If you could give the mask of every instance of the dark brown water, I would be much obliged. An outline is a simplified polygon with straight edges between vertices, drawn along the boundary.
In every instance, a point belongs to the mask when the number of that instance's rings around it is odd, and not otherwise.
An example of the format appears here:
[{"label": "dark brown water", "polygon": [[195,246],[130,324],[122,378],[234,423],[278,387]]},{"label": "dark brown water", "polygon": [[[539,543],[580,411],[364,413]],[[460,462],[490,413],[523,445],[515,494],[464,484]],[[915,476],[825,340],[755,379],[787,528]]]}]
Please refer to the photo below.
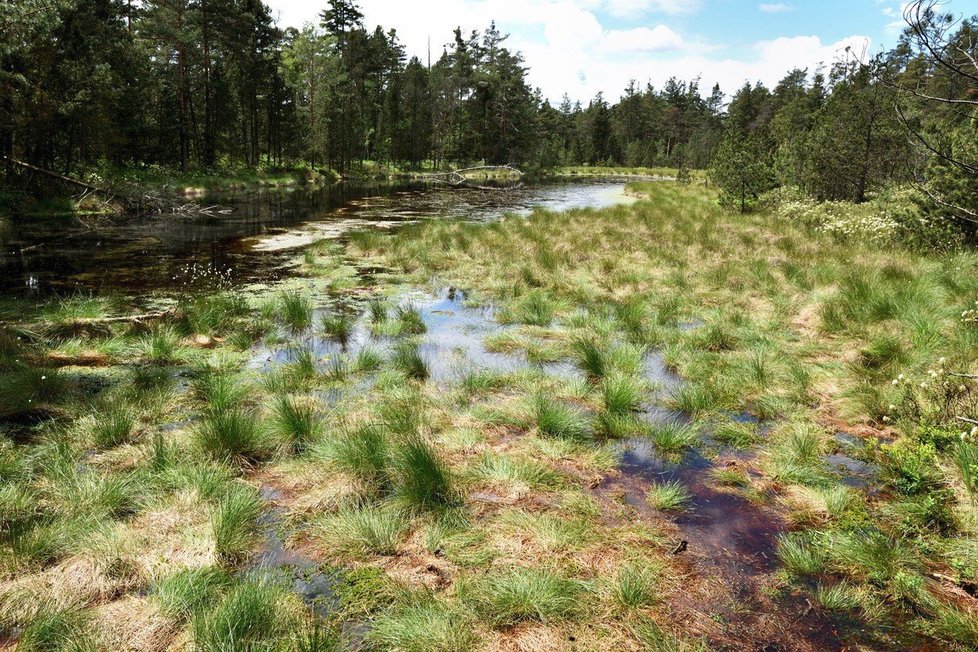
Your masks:
[{"label": "dark brown water", "polygon": [[321,238],[339,238],[352,230],[383,229],[425,219],[495,220],[507,213],[526,214],[536,207],[557,210],[581,207],[603,207],[623,200],[623,182],[577,181],[570,183],[528,184],[516,189],[489,191],[432,187],[417,183],[354,184],[342,183],[326,187],[255,191],[202,197],[201,204],[226,206],[230,212],[192,216],[151,214],[121,221],[95,218],[13,216],[9,228],[0,233],[0,293],[106,291],[137,295],[157,290],[208,289],[271,281],[289,273],[287,266],[299,248]]}]

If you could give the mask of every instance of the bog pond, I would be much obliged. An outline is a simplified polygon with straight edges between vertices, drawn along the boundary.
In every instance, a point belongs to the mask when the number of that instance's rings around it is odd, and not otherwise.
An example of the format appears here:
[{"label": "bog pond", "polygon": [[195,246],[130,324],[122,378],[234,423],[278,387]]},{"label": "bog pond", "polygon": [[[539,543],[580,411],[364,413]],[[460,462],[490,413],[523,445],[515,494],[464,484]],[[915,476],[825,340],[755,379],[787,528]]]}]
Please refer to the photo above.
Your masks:
[{"label": "bog pond", "polygon": [[517,188],[494,191],[438,187],[419,183],[342,183],[313,189],[259,190],[203,196],[197,201],[215,209],[206,214],[193,216],[157,214],[139,216],[122,221],[91,218],[14,216],[7,240],[0,239],[0,292],[36,292],[109,291],[138,296],[153,291],[207,290],[270,281],[286,276],[299,248],[325,238],[338,238],[352,230],[387,229],[425,219],[495,220],[506,214],[526,215],[535,208],[562,210],[583,207],[600,208],[628,200],[622,182],[600,181],[530,183]]}]

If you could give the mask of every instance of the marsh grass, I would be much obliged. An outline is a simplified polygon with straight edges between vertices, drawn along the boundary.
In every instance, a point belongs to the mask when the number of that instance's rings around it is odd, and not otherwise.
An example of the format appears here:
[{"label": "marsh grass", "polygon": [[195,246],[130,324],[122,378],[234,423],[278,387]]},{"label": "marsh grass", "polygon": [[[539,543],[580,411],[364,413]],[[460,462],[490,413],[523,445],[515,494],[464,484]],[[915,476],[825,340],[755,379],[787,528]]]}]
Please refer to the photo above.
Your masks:
[{"label": "marsh grass", "polygon": [[23,630],[18,639],[17,650],[28,652],[48,652],[65,650],[73,652],[95,652],[97,648],[90,629],[90,617],[77,606],[59,607],[52,604],[43,606],[32,620]]},{"label": "marsh grass", "polygon": [[300,452],[318,439],[322,431],[322,424],[316,409],[311,403],[286,395],[281,395],[273,402],[272,411],[272,425],[281,443],[291,452]]},{"label": "marsh grass", "polygon": [[647,489],[646,500],[653,508],[663,511],[682,511],[687,510],[693,498],[686,486],[679,481],[668,481],[654,484]]},{"label": "marsh grass", "polygon": [[397,307],[395,311],[395,318],[399,333],[409,335],[420,335],[427,332],[427,326],[425,322],[420,308],[410,302]]},{"label": "marsh grass", "polygon": [[676,423],[666,422],[664,423],[654,423],[650,425],[647,434],[657,450],[663,455],[669,457],[677,457],[687,450],[696,447],[700,442],[700,436],[692,426]]},{"label": "marsh grass", "polygon": [[322,332],[328,337],[333,339],[345,347],[349,342],[354,330],[355,324],[355,320],[348,314],[344,312],[338,312],[340,313],[324,315],[321,320],[320,324]]},{"label": "marsh grass", "polygon": [[447,464],[442,460],[429,442],[417,437],[411,437],[398,447],[392,461],[397,480],[395,492],[400,501],[410,510],[420,512],[441,510],[458,504],[459,500],[451,472]]},{"label": "marsh grass", "polygon": [[313,309],[312,302],[306,297],[295,291],[283,291],[277,298],[276,312],[280,320],[297,333],[306,330],[311,326],[313,317]]},{"label": "marsh grass", "polygon": [[582,412],[576,408],[541,393],[537,393],[529,398],[525,416],[527,427],[535,427],[538,432],[545,436],[574,439],[582,439],[588,436],[590,428],[587,420]]},{"label": "marsh grass", "polygon": [[317,529],[322,537],[328,539],[327,543],[342,553],[354,557],[365,555],[375,555],[388,556],[396,554],[398,547],[406,534],[409,524],[403,512],[388,505],[379,506],[343,507],[335,514],[326,517],[319,521]]},{"label": "marsh grass", "polygon": [[611,587],[613,596],[618,605],[627,610],[633,610],[648,606],[656,601],[656,590],[658,586],[658,573],[646,565],[637,563],[628,563],[620,567]]},{"label": "marsh grass", "polygon": [[181,359],[183,354],[180,347],[181,336],[173,326],[159,326],[142,339],[141,346],[145,360],[151,363],[159,365],[167,365],[175,363]]},{"label": "marsh grass", "polygon": [[524,487],[528,489],[532,488],[547,489],[554,488],[560,485],[561,481],[560,475],[548,466],[531,459],[516,458],[510,455],[496,454],[487,454],[482,456],[478,462],[473,468],[473,474],[478,478],[502,484],[514,488]]},{"label": "marsh grass", "polygon": [[213,459],[222,461],[239,460],[246,462],[256,462],[266,457],[270,451],[270,440],[264,427],[254,412],[239,407],[206,414],[195,432],[195,439],[202,452]]},{"label": "marsh grass", "polygon": [[287,639],[299,623],[294,609],[289,608],[290,597],[286,590],[269,579],[256,577],[244,579],[228,591],[224,598],[213,607],[194,615],[191,624],[195,649],[205,652],[226,652],[230,650],[271,650]]},{"label": "marsh grass", "polygon": [[217,556],[225,563],[232,564],[246,557],[254,547],[258,539],[257,520],[262,510],[262,500],[252,488],[241,485],[234,485],[218,502],[211,514],[211,523]]},{"label": "marsh grass", "polygon": [[103,450],[112,448],[131,441],[136,436],[137,418],[135,410],[130,406],[121,401],[117,400],[103,407],[96,415],[91,428],[91,437],[96,447]]},{"label": "marsh grass", "polygon": [[419,600],[384,613],[374,621],[366,639],[368,643],[380,649],[398,650],[402,652],[466,652],[473,649],[477,641],[477,635],[473,628],[470,615],[456,606],[421,595]]},{"label": "marsh grass", "polygon": [[325,459],[341,472],[349,474],[365,487],[376,493],[386,492],[392,487],[393,481],[390,463],[393,455],[386,430],[381,427],[373,425],[366,425],[359,428],[340,432],[339,436],[328,442],[322,454]]},{"label": "marsh grass", "polygon": [[204,609],[215,603],[220,595],[234,584],[232,577],[224,568],[209,566],[198,568],[188,568],[162,578],[151,587],[151,594],[159,604],[163,614],[178,621],[185,622]]},{"label": "marsh grass", "polygon": [[803,534],[796,534],[792,535],[782,535],[778,537],[776,552],[784,570],[791,575],[804,578],[818,576],[825,571],[827,564],[824,554],[811,542],[810,537]]},{"label": "marsh grass", "polygon": [[181,303],[179,312],[182,317],[182,323],[187,334],[219,335],[233,328],[238,320],[248,315],[251,311],[247,299],[239,294],[231,292],[221,292],[194,297],[188,301]]},{"label": "marsh grass", "polygon": [[643,383],[635,377],[616,374],[603,378],[600,386],[603,405],[605,412],[614,415],[627,415],[637,411],[643,402],[645,395]]},{"label": "marsh grass", "polygon": [[466,596],[474,605],[482,617],[497,626],[511,626],[524,622],[555,623],[572,619],[583,613],[586,605],[584,584],[548,570],[525,568],[514,568],[506,571],[497,572],[487,576],[466,591]]},{"label": "marsh grass", "polygon": [[420,381],[426,381],[431,376],[428,361],[421,351],[418,343],[406,340],[398,343],[394,348],[391,357],[391,363],[393,368],[404,373],[406,377]]},{"label": "marsh grass", "polygon": [[221,412],[242,406],[250,396],[249,388],[243,378],[226,370],[217,370],[210,368],[203,368],[198,370],[191,382],[191,389],[194,396],[204,404],[204,409],[209,412]]}]

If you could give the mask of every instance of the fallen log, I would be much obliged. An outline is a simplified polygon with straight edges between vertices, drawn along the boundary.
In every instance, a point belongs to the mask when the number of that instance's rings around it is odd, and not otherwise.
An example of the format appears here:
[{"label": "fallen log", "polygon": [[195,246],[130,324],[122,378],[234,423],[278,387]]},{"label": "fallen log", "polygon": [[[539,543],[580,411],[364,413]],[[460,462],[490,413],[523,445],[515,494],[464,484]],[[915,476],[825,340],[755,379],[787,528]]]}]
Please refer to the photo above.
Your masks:
[{"label": "fallen log", "polygon": [[114,196],[112,192],[67,176],[48,170],[33,165],[4,155],[2,159],[9,164],[49,178],[54,179],[71,186],[77,187],[92,193],[102,194],[110,198]]},{"label": "fallen log", "polygon": [[463,187],[484,190],[502,190],[512,188],[512,186],[505,188],[471,183],[465,174],[483,171],[504,171],[516,176],[521,182],[524,174],[521,170],[510,165],[490,165],[476,166],[438,173],[432,173],[424,175],[423,179],[435,183],[443,183],[455,187]]},{"label": "fallen log", "polygon": [[127,212],[132,213],[148,211],[159,213],[170,213],[182,215],[204,215],[213,217],[215,213],[226,214],[232,210],[216,205],[204,207],[192,202],[178,202],[161,194],[139,194],[138,187],[129,193],[103,188],[3,155],[0,159],[10,165],[60,182],[83,191],[82,197],[92,194],[101,195],[106,202],[119,202]]}]

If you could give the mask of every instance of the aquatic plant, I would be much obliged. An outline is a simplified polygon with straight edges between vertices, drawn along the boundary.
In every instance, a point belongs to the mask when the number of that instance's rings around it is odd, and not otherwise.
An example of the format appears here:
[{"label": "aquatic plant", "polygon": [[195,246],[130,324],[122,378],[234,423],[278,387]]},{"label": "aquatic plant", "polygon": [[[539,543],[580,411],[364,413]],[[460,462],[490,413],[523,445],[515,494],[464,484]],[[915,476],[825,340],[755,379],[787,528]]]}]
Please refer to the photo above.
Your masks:
[{"label": "aquatic plant", "polygon": [[318,438],[321,433],[321,425],[319,417],[314,407],[307,402],[302,402],[288,395],[281,395],[274,401],[272,409],[272,425],[281,442],[290,450],[294,452],[303,450]]},{"label": "aquatic plant", "polygon": [[668,481],[654,484],[647,489],[646,500],[653,508],[665,511],[681,511],[687,508],[692,499],[692,495],[683,483],[679,481]]},{"label": "aquatic plant", "polygon": [[295,332],[303,331],[309,328],[312,322],[313,307],[311,301],[305,296],[295,291],[284,291],[278,296],[277,309],[279,318]]}]

